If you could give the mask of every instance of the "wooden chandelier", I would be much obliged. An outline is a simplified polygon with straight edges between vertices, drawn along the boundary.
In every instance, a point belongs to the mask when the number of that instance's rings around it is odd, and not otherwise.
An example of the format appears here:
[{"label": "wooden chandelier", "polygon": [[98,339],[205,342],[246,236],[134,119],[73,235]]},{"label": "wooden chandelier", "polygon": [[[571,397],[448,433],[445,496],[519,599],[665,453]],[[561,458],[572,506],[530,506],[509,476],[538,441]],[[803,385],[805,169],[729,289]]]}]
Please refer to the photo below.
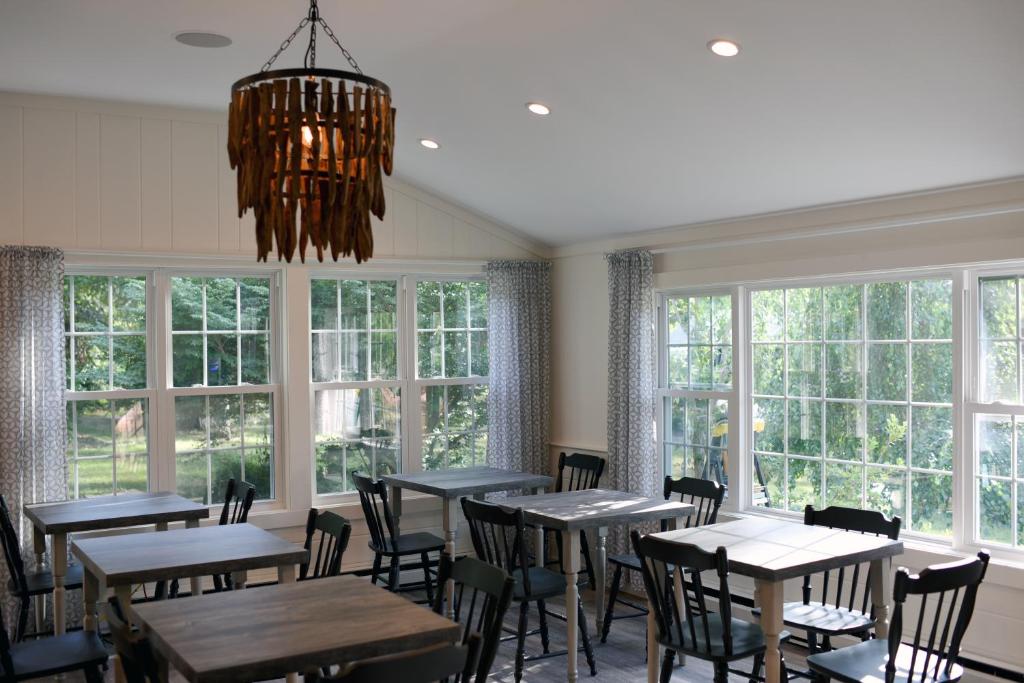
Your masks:
[{"label": "wooden chandelier", "polygon": [[[381,173],[391,175],[393,168],[395,110],[392,106],[389,86],[365,75],[319,15],[316,0],[310,0],[310,12],[258,73],[238,80],[231,88],[227,146],[231,167],[237,171],[239,217],[249,208],[255,214],[258,260],[266,261],[275,243],[279,260],[292,261],[297,247],[302,262],[308,245],[314,246],[319,262],[328,251],[334,261],[352,254],[359,263],[373,256],[373,240],[370,213],[382,220],[386,210]],[[318,24],[339,47],[355,71],[319,69],[315,66],[316,28]],[[273,62],[307,24],[311,30],[304,68],[269,70]]]}]

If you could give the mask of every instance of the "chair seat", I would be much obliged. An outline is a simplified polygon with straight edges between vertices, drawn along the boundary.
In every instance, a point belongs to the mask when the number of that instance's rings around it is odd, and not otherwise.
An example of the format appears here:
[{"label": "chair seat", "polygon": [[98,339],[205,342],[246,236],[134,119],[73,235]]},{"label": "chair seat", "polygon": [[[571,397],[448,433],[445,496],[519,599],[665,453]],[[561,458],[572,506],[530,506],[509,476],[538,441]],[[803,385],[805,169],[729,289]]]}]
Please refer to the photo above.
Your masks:
[{"label": "chair seat", "polygon": [[[712,613],[707,616],[711,647],[709,651],[704,635],[703,620],[697,616],[693,625],[696,636],[696,644],[691,637],[691,633],[687,624],[683,624],[683,641],[679,641],[676,626],[672,627],[671,639],[659,639],[660,644],[673,650],[703,659],[731,661],[752,656],[765,649],[764,634],[759,625],[733,618],[731,622],[731,631],[733,642],[732,653],[726,657],[723,639],[723,626],[720,614]],[[780,635],[780,642],[788,641],[790,634],[784,630]]]},{"label": "chair seat", "polygon": [[[26,573],[26,580],[29,596],[34,596],[52,593],[54,589],[53,576],[50,570]],[[69,590],[81,589],[83,582],[83,566],[78,564],[73,564],[68,566],[65,578],[65,588]],[[17,587],[13,579],[8,582],[9,591],[17,595]]]},{"label": "chair seat", "polygon": [[522,570],[517,570],[512,574],[515,581],[513,599],[518,601],[544,599],[564,594],[566,591],[567,583],[563,574],[542,567],[529,567],[528,572],[530,587],[530,593],[526,595],[522,578]]},{"label": "chair seat", "polygon": [[49,676],[82,668],[90,665],[99,666],[107,662],[108,652],[95,632],[75,631],[58,636],[26,641],[12,645],[10,655],[16,680],[21,680]]},{"label": "chair seat", "polygon": [[634,554],[625,554],[621,555],[612,555],[607,558],[609,563],[616,565],[621,565],[622,567],[636,571],[641,571],[641,566],[639,558]]},{"label": "chair seat", "polygon": [[[806,660],[812,671],[829,676],[834,680],[846,683],[885,683],[885,668],[888,661],[888,641],[884,639],[873,639],[840,649],[812,655]],[[896,656],[896,675],[893,683],[909,683],[910,661],[914,650],[910,645],[901,644]],[[940,664],[937,677],[928,677],[924,679],[927,683],[942,683],[959,681],[963,674],[963,669],[960,665],[954,664],[948,676],[943,672]],[[919,652],[915,665],[914,682],[918,682],[923,671],[925,652]],[[928,672],[934,672],[937,658],[933,655],[928,662]]]},{"label": "chair seat", "polygon": [[[379,550],[384,554],[395,555],[416,554],[425,552],[440,551],[444,549],[445,541],[436,535],[426,532],[417,532],[419,533],[403,534],[395,541],[388,539],[384,548]],[[371,544],[371,549],[378,550]]]},{"label": "chair seat", "polygon": [[787,626],[804,629],[813,632],[836,635],[862,633],[873,628],[875,621],[871,616],[857,610],[850,610],[846,608],[817,604],[804,604],[800,602],[784,603],[783,614],[784,622]]}]

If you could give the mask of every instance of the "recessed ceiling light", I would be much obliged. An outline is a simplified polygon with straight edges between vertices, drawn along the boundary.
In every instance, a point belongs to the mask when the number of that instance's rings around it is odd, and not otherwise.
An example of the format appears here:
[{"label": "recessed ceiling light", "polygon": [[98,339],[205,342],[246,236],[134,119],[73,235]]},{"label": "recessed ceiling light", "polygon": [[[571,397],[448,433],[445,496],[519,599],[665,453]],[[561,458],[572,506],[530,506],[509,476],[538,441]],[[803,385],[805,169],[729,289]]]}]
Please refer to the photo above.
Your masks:
[{"label": "recessed ceiling light", "polygon": [[530,102],[526,104],[527,109],[532,113],[539,116],[546,116],[551,113],[550,108],[545,104],[537,102]]},{"label": "recessed ceiling light", "polygon": [[183,31],[174,35],[175,40],[187,46],[203,48],[221,48],[226,47],[232,44],[232,40],[226,36],[214,33],[197,31]]},{"label": "recessed ceiling light", "polygon": [[435,150],[440,148],[440,144],[436,141],[428,138],[419,139],[419,143],[424,147],[428,149]]},{"label": "recessed ceiling light", "polygon": [[740,47],[738,43],[729,40],[721,39],[714,39],[708,43],[708,48],[716,55],[724,57],[732,57],[737,55],[740,51]]}]

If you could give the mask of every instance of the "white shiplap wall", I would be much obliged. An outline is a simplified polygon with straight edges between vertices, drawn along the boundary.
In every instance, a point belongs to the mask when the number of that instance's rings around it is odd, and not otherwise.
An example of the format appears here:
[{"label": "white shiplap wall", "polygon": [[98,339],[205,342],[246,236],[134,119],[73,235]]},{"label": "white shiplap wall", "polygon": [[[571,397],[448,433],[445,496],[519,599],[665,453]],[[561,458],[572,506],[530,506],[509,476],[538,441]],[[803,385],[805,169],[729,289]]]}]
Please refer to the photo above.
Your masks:
[{"label": "white shiplap wall", "polygon": [[[228,165],[226,151],[226,116],[222,113],[0,92],[0,243],[55,246],[70,250],[158,254],[254,256],[255,244],[252,215],[238,219],[234,173]],[[488,220],[397,180],[385,179],[387,211],[384,221],[374,219],[375,257],[401,259],[475,259],[544,256],[546,249]]]}]

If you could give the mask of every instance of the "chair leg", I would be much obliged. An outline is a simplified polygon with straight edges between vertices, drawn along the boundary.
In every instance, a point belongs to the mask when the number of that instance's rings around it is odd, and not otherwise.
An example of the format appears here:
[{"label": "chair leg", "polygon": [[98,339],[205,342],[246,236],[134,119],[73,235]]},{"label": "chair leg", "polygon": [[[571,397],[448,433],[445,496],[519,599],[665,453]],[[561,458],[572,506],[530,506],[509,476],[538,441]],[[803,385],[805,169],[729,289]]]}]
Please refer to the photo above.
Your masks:
[{"label": "chair leg", "polygon": [[[428,604],[433,604],[434,600],[433,592],[433,588],[431,580],[428,553],[425,552],[421,554],[421,558],[423,569],[425,588]],[[439,590],[444,590],[444,587],[439,586]]]},{"label": "chair leg", "polygon": [[168,591],[168,597],[172,599],[177,597],[180,589],[180,584],[178,579],[173,579],[170,584]]},{"label": "chair leg", "polygon": [[807,635],[808,655],[816,654],[819,650],[818,645],[817,634],[812,631],[808,631]]},{"label": "chair leg", "polygon": [[20,601],[19,612],[17,624],[14,637],[15,642],[20,642],[25,638],[31,598],[26,597]]},{"label": "chair leg", "polygon": [[214,591],[218,593],[224,591],[224,586],[222,577],[218,574],[214,574],[213,577]]},{"label": "chair leg", "polygon": [[380,573],[382,561],[382,555],[379,553],[375,553],[372,571],[371,576],[371,585],[376,585],[379,573]]},{"label": "chair leg", "polygon": [[537,602],[539,613],[539,625],[543,651],[544,655],[550,652],[550,648],[549,634],[546,611],[546,604],[544,600],[538,600]]},{"label": "chair leg", "polygon": [[714,667],[714,683],[728,683],[728,664],[725,662],[715,662]]},{"label": "chair leg", "polygon": [[563,549],[563,540],[561,532],[557,531],[554,531],[555,539],[557,550],[557,563],[561,572],[564,573],[564,569],[562,565]]},{"label": "chair leg", "polygon": [[391,561],[389,567],[389,590],[393,592],[397,592],[400,585],[400,557],[396,555],[391,557]]},{"label": "chair leg", "polygon": [[670,649],[666,649],[664,655],[660,670],[659,683],[668,683],[671,679],[675,652]]},{"label": "chair leg", "polygon": [[90,666],[83,669],[84,676],[87,683],[103,683],[103,676],[97,666]]},{"label": "chair leg", "polygon": [[623,565],[617,564],[614,572],[603,623],[602,631],[600,639],[602,643],[606,642],[609,634],[615,605],[620,587],[623,571]]},{"label": "chair leg", "polygon": [[517,645],[515,659],[515,665],[514,676],[516,683],[520,682],[522,678],[524,666],[525,646],[525,640],[527,628],[527,620],[529,603],[524,600],[520,605],[520,610],[517,637]]},{"label": "chair leg", "polygon": [[154,597],[155,600],[162,600],[166,598],[167,592],[167,581],[159,581],[155,584]]},{"label": "chair leg", "polygon": [[761,676],[761,671],[764,661],[764,652],[754,655],[753,659],[753,663],[750,680],[750,683],[759,683]]},{"label": "chair leg", "polygon": [[830,638],[827,634],[822,637],[822,643],[821,650],[827,652],[833,649]]},{"label": "chair leg", "polygon": [[583,530],[580,531],[581,543],[581,551],[583,555],[589,586],[591,590],[596,590],[596,584],[595,573],[586,534]]},{"label": "chair leg", "polygon": [[596,676],[597,672],[593,651],[589,635],[586,616],[584,610],[582,598],[578,598],[577,604],[578,612],[578,620],[580,632],[586,658],[592,676]]},{"label": "chair leg", "polygon": [[224,585],[226,590],[233,590],[234,586],[233,579],[230,573],[228,573],[223,575],[223,579]]}]

